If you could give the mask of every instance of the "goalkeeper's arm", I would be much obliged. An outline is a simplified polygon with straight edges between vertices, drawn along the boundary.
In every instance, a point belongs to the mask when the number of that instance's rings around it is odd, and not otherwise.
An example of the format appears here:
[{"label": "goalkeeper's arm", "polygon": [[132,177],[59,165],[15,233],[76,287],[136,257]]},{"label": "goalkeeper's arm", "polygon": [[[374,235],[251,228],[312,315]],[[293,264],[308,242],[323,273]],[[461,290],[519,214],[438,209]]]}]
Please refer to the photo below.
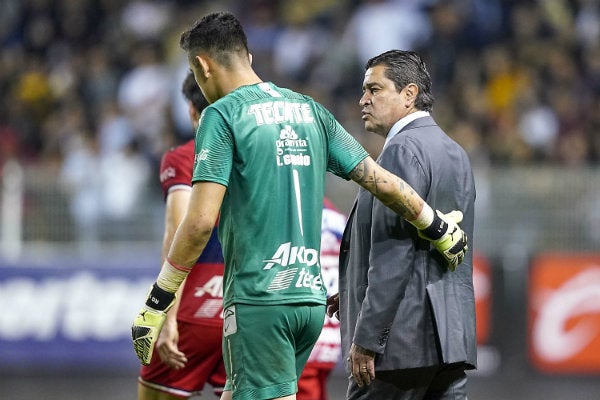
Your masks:
[{"label": "goalkeeper's arm", "polygon": [[174,302],[176,292],[195,264],[207,244],[216,221],[226,188],[220,184],[208,182],[200,182],[193,185],[188,209],[183,220],[177,229],[167,257],[164,262],[155,284],[152,287],[144,305],[135,319],[132,328],[132,337],[135,351],[142,364],[148,365],[151,359],[154,346],[166,317],[167,312]]},{"label": "goalkeeper's arm", "polygon": [[457,224],[462,220],[462,213],[458,211],[448,214],[436,213],[418,194],[411,186],[399,177],[388,171],[375,162],[371,157],[367,157],[356,166],[350,174],[350,178],[369,191],[387,206],[418,229],[421,237],[431,241],[435,248],[444,256],[450,269],[454,270],[463,259],[466,251],[468,250],[466,235]]},{"label": "goalkeeper's arm", "polygon": [[135,352],[143,365],[149,365],[152,358],[155,345],[163,325],[167,317],[167,313],[174,304],[176,300],[175,293],[191,269],[181,266],[175,265],[167,258],[164,263],[156,283],[153,284],[148,294],[145,304],[139,312],[134,321],[132,327],[132,338]]}]

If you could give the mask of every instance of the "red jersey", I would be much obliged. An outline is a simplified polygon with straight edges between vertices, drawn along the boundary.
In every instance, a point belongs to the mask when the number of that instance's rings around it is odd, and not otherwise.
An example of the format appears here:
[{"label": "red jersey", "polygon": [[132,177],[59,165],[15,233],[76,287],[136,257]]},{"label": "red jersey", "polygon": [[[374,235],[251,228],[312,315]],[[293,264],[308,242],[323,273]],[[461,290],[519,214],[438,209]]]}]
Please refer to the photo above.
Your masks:
[{"label": "red jersey", "polygon": [[[215,229],[196,265],[188,275],[183,288],[177,316],[178,320],[196,324],[216,326],[223,326],[222,311],[224,261],[220,244]],[[194,139],[166,152],[162,157],[160,169],[160,181],[165,200],[170,190],[191,190],[191,182],[194,158]]]}]

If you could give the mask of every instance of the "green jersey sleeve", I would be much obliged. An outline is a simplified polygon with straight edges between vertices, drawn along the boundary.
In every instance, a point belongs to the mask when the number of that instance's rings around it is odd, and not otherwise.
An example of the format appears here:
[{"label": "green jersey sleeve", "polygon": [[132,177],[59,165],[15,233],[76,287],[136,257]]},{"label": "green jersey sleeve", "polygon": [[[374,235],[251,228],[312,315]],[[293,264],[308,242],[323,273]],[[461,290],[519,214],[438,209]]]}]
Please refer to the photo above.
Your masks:
[{"label": "green jersey sleeve", "polygon": [[199,127],[195,139],[195,149],[194,166],[192,182],[203,181],[216,182],[228,187],[232,167],[233,159],[234,143],[231,128],[219,110],[209,106],[204,111],[201,117]]},{"label": "green jersey sleeve", "polygon": [[329,151],[329,158],[327,162],[327,170],[344,179],[348,180],[350,172],[354,169],[359,162],[369,156],[367,152],[357,140],[349,134],[330,112],[321,105],[317,103],[316,108],[327,130]]}]

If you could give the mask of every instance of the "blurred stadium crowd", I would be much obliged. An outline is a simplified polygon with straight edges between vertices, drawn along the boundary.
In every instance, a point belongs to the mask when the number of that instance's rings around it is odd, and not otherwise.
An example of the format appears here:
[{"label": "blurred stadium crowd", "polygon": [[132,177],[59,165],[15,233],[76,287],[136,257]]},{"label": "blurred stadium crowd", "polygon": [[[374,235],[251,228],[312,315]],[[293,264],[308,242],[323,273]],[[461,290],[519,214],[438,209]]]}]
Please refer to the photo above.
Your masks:
[{"label": "blurred stadium crowd", "polygon": [[191,23],[209,11],[231,10],[243,21],[256,69],[264,79],[308,93],[329,107],[348,130],[373,154],[378,152],[377,137],[364,133],[358,107],[365,60],[390,48],[417,50],[426,58],[434,83],[434,115],[440,125],[468,150],[475,165],[539,165],[590,166],[600,162],[600,22],[600,2],[593,0],[253,0],[242,1],[158,0],[3,0],[0,5],[0,165],[10,158],[54,172],[73,193],[87,192],[76,207],[83,216],[96,197],[94,182],[103,182],[102,196],[110,200],[108,213],[117,216],[129,212],[136,192],[149,185],[157,186],[156,172],[161,152],[192,134],[180,90],[181,83],[188,69],[184,53],[179,48],[179,34]]}]

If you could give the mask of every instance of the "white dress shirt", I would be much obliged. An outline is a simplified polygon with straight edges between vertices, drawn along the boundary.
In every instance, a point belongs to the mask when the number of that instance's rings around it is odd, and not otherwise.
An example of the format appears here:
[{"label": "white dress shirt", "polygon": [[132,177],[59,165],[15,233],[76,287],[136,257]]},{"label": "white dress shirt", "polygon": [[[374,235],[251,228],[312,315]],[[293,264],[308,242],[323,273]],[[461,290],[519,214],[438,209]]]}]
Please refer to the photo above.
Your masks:
[{"label": "white dress shirt", "polygon": [[430,116],[430,113],[427,111],[416,111],[402,118],[393,125],[390,130],[385,140],[383,148],[384,150],[388,143],[400,130],[401,130],[407,125],[411,122],[419,118]]}]

